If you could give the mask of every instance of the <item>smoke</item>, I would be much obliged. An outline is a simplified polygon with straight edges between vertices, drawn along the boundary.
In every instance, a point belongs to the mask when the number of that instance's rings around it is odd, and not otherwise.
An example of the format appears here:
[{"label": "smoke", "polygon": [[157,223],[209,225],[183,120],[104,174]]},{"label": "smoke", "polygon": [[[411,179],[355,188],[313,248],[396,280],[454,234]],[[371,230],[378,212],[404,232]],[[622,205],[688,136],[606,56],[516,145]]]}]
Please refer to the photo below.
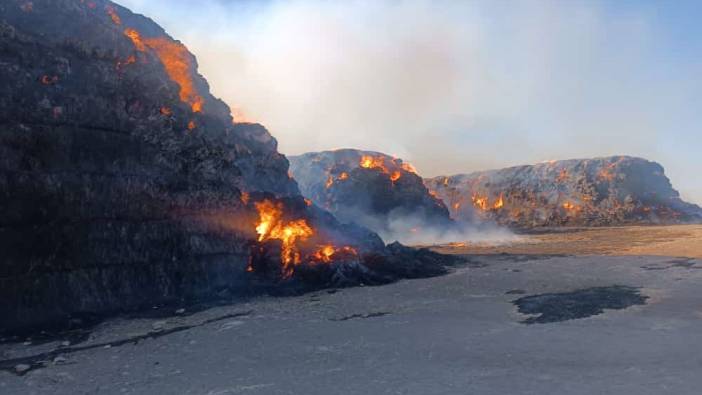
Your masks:
[{"label": "smoke", "polygon": [[[702,75],[699,71],[698,31],[688,32],[680,20],[665,20],[662,4],[634,2],[562,1],[461,2],[411,1],[211,1],[120,0],[124,4],[154,17],[198,56],[201,72],[210,80],[213,92],[251,119],[264,123],[279,141],[281,153],[292,154],[343,147],[351,147],[391,153],[411,161],[425,177],[550,160],[624,154],[656,160],[665,165],[674,184],[681,187],[684,196],[702,202],[702,182],[697,175],[696,159],[700,149],[698,104],[701,100]],[[673,27],[683,32],[676,38]]]},{"label": "smoke", "polygon": [[473,222],[457,222],[451,225],[430,223],[420,218],[411,216],[395,215],[389,215],[385,230],[379,233],[385,242],[390,242],[395,240],[408,245],[432,245],[452,243],[482,243],[497,245],[519,241],[520,237],[516,235],[508,229],[495,224],[477,221]]},{"label": "smoke", "polygon": [[522,239],[508,229],[492,222],[482,221],[477,215],[470,221],[461,221],[449,222],[427,216],[420,213],[410,214],[404,209],[395,209],[385,215],[372,214],[372,209],[360,199],[355,206],[346,206],[335,214],[337,218],[343,222],[352,222],[373,230],[387,243],[398,241],[407,245],[433,245],[451,243],[484,243],[494,245],[516,242]]}]

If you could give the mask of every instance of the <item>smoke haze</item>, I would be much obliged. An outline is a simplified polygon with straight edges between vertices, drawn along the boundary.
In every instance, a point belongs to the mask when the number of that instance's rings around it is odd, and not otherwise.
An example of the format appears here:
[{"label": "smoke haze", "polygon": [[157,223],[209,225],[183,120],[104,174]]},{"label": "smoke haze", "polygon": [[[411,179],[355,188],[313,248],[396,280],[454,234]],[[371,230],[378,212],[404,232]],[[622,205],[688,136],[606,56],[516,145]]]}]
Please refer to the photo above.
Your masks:
[{"label": "smoke haze", "polygon": [[347,147],[388,152],[412,162],[423,176],[450,174],[550,160],[623,154],[643,157],[661,162],[683,197],[702,204],[699,152],[702,148],[699,108],[702,100],[702,37],[693,17],[702,11],[700,4],[652,2],[577,2],[523,1],[501,2],[358,1],[342,2],[293,1],[287,2],[123,0],[119,3],[152,16],[198,56],[201,73],[207,77],[214,92],[249,119],[263,123],[279,141],[281,152],[288,154]]}]

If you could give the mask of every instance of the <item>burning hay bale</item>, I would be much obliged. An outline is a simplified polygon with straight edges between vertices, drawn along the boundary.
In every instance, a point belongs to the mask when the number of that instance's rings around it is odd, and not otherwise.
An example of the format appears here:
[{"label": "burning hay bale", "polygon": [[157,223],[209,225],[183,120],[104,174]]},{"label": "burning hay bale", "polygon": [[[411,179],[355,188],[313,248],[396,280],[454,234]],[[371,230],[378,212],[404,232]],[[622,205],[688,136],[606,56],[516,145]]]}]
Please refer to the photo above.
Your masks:
[{"label": "burning hay bale", "polygon": [[[0,117],[4,120],[0,137],[0,295],[1,330],[50,323],[80,313],[98,314],[245,293],[270,287],[315,287],[388,281],[387,268],[376,274],[374,266],[401,264],[376,234],[357,226],[340,224],[331,214],[306,203],[288,172],[288,160],[277,151],[277,143],[263,126],[233,120],[229,107],[211,94],[192,54],[151,20],[107,0],[33,0],[29,8],[24,1],[9,0],[0,4],[0,45],[4,55],[0,67]],[[408,264],[423,258],[418,254]]]},{"label": "burning hay bale", "polygon": [[524,166],[445,177],[425,178],[425,185],[448,205],[453,218],[468,221],[493,221],[516,228],[526,228],[560,226],[594,226],[636,224],[664,224],[702,221],[702,209],[695,205],[684,202],[673,188],[661,165],[643,159],[623,156],[595,159],[555,161],[529,166]]},{"label": "burning hay bale", "polygon": [[376,231],[387,240],[412,240],[413,233],[420,233],[426,227],[445,228],[452,226],[448,210],[440,200],[431,195],[412,166],[402,160],[381,153],[346,149],[311,153],[290,157],[292,175],[297,180],[303,194],[318,205],[330,211],[343,222],[355,222]]}]

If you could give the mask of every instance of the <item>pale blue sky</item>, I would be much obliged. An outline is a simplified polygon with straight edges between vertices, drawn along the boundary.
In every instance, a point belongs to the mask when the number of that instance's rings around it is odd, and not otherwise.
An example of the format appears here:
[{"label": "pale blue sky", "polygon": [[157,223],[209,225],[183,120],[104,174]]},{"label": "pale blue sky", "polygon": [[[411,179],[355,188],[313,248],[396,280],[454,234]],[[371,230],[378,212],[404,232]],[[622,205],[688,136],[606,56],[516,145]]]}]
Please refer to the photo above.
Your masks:
[{"label": "pale blue sky", "polygon": [[549,160],[623,154],[640,156],[661,162],[683,197],[702,204],[702,130],[702,29],[698,20],[702,12],[702,2],[666,1],[508,1],[438,2],[420,1],[255,1],[117,0],[121,4],[152,18],[172,35],[186,43],[199,59],[201,73],[208,79],[215,95],[267,126],[280,143],[280,150],[285,154],[344,147],[379,150],[407,158],[426,176],[448,174]]}]

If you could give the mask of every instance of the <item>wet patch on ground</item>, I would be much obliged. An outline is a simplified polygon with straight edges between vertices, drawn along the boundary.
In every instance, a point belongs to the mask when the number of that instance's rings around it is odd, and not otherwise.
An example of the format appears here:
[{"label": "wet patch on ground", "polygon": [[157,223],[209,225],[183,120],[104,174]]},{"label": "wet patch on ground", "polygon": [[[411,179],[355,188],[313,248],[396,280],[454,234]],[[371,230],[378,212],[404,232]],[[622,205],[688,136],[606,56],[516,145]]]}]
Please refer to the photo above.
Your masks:
[{"label": "wet patch on ground", "polygon": [[569,255],[563,254],[517,254],[499,253],[501,254],[492,255],[492,257],[496,258],[500,261],[519,263],[528,262],[536,260],[542,260],[554,258],[562,258],[569,257]]},{"label": "wet patch on ground", "polygon": [[92,349],[118,347],[127,344],[137,344],[142,340],[159,338],[164,336],[232,318],[247,316],[251,315],[254,311],[249,311],[233,313],[211,318],[195,324],[175,326],[168,328],[160,328],[141,334],[108,342],[104,342],[81,346],[60,346],[54,350],[21,358],[7,359],[0,360],[0,369],[21,376],[32,370],[42,368],[52,363],[57,363],[57,357],[60,362],[64,355],[71,354]]},{"label": "wet patch on ground", "polygon": [[351,314],[353,315],[346,316],[339,318],[330,318],[330,321],[344,321],[356,319],[364,319],[380,317],[392,314],[390,312],[386,312],[382,311],[384,312],[373,312],[365,314]]},{"label": "wet patch on ground", "polygon": [[623,309],[635,305],[645,305],[648,297],[640,294],[639,289],[627,286],[615,285],[614,286],[589,288],[570,292],[533,295],[523,297],[513,301],[520,313],[530,315],[538,315],[527,319],[521,322],[527,324],[543,324],[584,318],[603,313],[605,309]]},{"label": "wet patch on ground", "polygon": [[702,266],[696,266],[698,260],[691,258],[677,258],[672,260],[665,262],[665,265],[649,265],[641,266],[642,269],[650,271],[665,270],[673,268],[696,269],[702,269]]}]

